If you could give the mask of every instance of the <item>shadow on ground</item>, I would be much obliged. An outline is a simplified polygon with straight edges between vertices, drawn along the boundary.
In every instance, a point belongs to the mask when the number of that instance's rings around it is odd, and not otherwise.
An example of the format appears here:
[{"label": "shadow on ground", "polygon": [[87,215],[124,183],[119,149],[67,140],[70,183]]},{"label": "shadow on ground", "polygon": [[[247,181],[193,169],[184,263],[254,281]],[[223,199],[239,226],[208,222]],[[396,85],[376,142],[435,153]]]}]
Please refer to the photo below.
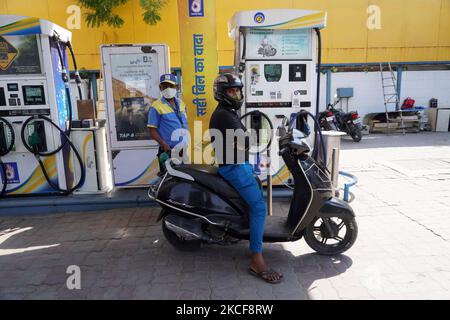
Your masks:
[{"label": "shadow on ground", "polygon": [[[178,251],[168,244],[162,234],[160,224],[155,222],[159,209],[133,209],[25,218],[1,218],[0,223],[0,299],[311,299],[310,291],[315,289],[315,281],[338,276],[349,268],[353,262],[348,256],[326,257],[310,253],[294,255],[280,244],[265,244],[265,258],[270,266],[283,272],[285,279],[281,284],[271,285],[247,273],[249,259],[248,242],[244,241],[232,246],[207,246],[196,253],[187,253]],[[79,266],[81,271],[81,290],[68,290],[66,283],[69,276],[67,268],[72,265]],[[306,248],[302,240],[290,246],[302,245]]]}]

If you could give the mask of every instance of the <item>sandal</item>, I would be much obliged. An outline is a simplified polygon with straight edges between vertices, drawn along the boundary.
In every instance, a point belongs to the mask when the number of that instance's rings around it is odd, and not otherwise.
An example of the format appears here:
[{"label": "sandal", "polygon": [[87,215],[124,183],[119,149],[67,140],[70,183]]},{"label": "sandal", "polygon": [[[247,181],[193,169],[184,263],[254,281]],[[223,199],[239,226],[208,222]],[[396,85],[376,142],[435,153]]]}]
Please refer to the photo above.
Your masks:
[{"label": "sandal", "polygon": [[278,272],[275,271],[270,269],[270,270],[259,272],[259,273],[255,271],[251,268],[248,269],[248,270],[250,274],[263,280],[269,283],[274,284],[278,283],[282,281],[283,275],[281,274],[279,274],[279,279],[271,279],[270,275],[271,275]]}]

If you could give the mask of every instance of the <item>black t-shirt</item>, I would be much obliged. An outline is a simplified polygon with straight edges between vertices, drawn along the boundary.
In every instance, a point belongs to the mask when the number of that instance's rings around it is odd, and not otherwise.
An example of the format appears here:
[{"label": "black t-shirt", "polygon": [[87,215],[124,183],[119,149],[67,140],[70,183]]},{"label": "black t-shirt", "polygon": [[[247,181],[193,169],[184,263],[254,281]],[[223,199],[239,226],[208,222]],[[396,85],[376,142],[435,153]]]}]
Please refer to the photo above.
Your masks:
[{"label": "black t-shirt", "polygon": [[[235,111],[228,108],[221,104],[220,103],[213,113],[210,120],[210,131],[212,144],[215,151],[216,162],[219,166],[243,163],[248,160],[248,152],[249,140],[246,134],[246,129],[240,120],[239,116]],[[221,139],[218,139],[217,135],[220,131]],[[227,136],[227,130],[229,131]]]}]

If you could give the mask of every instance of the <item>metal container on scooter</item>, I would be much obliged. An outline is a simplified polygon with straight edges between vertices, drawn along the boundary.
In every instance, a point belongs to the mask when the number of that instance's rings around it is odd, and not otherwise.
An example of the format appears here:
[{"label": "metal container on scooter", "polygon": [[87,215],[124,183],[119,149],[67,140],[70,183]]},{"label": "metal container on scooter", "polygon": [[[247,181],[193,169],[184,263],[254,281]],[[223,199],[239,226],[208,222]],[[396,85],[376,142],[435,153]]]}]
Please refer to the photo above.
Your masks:
[{"label": "metal container on scooter", "polygon": [[[347,135],[343,132],[335,131],[323,131],[322,134],[325,148],[326,156],[325,163],[327,168],[331,174],[331,179],[334,189],[336,189],[338,184],[339,164],[339,158],[341,142],[341,137]],[[319,157],[323,160],[322,152],[319,152]]]}]

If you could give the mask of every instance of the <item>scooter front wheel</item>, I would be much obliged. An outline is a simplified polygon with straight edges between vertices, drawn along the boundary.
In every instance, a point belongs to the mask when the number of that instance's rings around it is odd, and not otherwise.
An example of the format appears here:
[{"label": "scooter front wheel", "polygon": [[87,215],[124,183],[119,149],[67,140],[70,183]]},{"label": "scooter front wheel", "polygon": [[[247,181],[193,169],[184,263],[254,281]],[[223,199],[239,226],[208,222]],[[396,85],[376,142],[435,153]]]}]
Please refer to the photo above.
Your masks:
[{"label": "scooter front wheel", "polygon": [[181,251],[188,251],[190,252],[200,250],[202,246],[202,241],[200,240],[187,240],[179,236],[174,232],[167,227],[165,222],[163,218],[162,225],[162,230],[165,237],[169,243],[177,249]]},{"label": "scooter front wheel", "polygon": [[316,216],[306,229],[304,236],[306,243],[314,250],[318,253],[324,255],[337,255],[346,251],[352,247],[356,240],[358,232],[357,224],[355,218],[349,217],[330,217],[324,218]]}]

